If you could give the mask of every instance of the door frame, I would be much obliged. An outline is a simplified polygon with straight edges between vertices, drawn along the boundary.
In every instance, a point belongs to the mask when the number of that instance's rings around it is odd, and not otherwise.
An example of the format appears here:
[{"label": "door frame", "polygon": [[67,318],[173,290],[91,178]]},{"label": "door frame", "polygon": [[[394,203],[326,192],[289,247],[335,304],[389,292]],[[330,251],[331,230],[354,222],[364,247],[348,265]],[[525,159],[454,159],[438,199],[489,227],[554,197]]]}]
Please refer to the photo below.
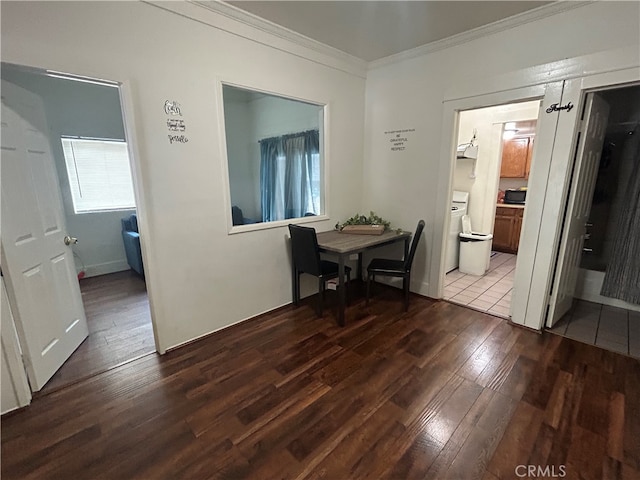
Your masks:
[{"label": "door frame", "polygon": [[[588,95],[609,90],[631,87],[640,87],[640,70],[631,69],[622,71],[594,75],[583,78],[581,93],[583,102],[586,102]],[[577,173],[574,169],[574,163],[577,162],[577,155],[580,144],[576,137],[574,149],[571,154],[574,160],[569,166],[571,170],[568,180],[572,188]],[[556,270],[550,281],[549,288],[549,303],[553,299],[551,289],[565,268],[572,266],[563,264],[561,269]],[[567,211],[561,223],[561,232],[564,230],[571,217],[570,212]],[[552,318],[545,314],[542,327],[552,328],[551,322]],[[571,190],[566,191],[566,200],[565,205],[568,211],[570,204],[570,198]],[[555,257],[555,263],[557,263],[560,255],[560,241],[558,241]],[[576,128],[577,131],[588,126],[579,119]],[[580,268],[578,265],[577,269],[579,272]]]},{"label": "door frame", "polygon": [[[530,180],[534,189],[536,183],[545,185],[544,199],[532,215],[531,199],[523,220],[523,237],[533,232],[539,240],[535,250],[525,259],[518,259],[513,295],[527,297],[525,301],[514,302],[512,322],[540,331],[545,323],[550,287],[553,275],[562,219],[557,215],[566,202],[566,189],[569,179],[578,125],[576,112],[582,108],[585,96],[590,90],[631,84],[640,80],[640,46],[631,46],[536,66],[490,78],[463,80],[446,93],[443,105],[443,124],[440,167],[437,174],[438,184],[429,277],[429,297],[442,298],[444,283],[444,269],[443,256],[449,224],[449,201],[451,197],[459,111],[506,103],[513,103],[545,97],[547,89],[558,88],[559,82],[564,85],[560,97],[574,104],[573,115],[559,115],[556,127],[552,132],[544,133],[539,122],[535,156]],[[550,167],[545,179],[539,165],[543,159]],[[550,106],[543,102],[542,109]],[[543,141],[547,147],[540,148]],[[536,182],[536,163],[538,172]]]},{"label": "door frame", "polygon": [[[144,178],[136,136],[134,106],[131,83],[128,79],[118,80],[108,80],[92,75],[85,75],[48,70],[44,68],[2,62],[22,71],[46,76],[49,73],[74,79],[107,83],[112,83],[118,87],[123,124],[129,153],[136,210],[138,217],[138,224],[140,235],[141,249],[152,327],[156,352],[161,353],[157,329],[154,303],[155,279],[153,264],[150,260],[150,245],[149,230],[147,218],[147,210],[144,192],[145,192]],[[11,375],[20,375],[24,373],[15,371],[17,365],[9,365]],[[7,273],[3,278],[9,286],[12,282],[10,277]],[[9,295],[9,307],[15,310],[16,306]]]},{"label": "door frame", "polygon": [[[520,247],[516,265],[512,303],[512,317],[515,324],[522,313],[514,310],[514,306],[527,302],[527,288],[516,289],[518,278],[523,283],[531,283],[531,267],[535,260],[539,236],[536,231],[536,227],[541,221],[545,197],[544,190],[549,174],[550,160],[559,116],[557,112],[552,115],[545,115],[544,110],[549,103],[561,103],[564,85],[564,81],[559,81],[457,100],[445,101],[445,114],[454,124],[454,139],[457,139],[457,130],[460,111],[518,103],[526,101],[540,101],[540,108],[537,121],[536,138],[536,147],[532,161],[532,169],[529,177],[528,200],[524,215]],[[445,199],[444,205],[438,208],[438,213],[444,212],[448,214],[449,200],[452,194],[455,159],[456,141],[450,142],[443,141],[443,156],[450,158],[449,179],[438,184],[448,187],[448,191],[438,195],[438,201]],[[431,269],[439,272],[438,298],[442,298],[444,287],[444,258],[438,251],[438,241],[435,240],[432,260],[440,258],[440,267]],[[444,232],[448,232],[450,218],[444,218]],[[441,247],[443,253],[447,245],[443,242]],[[541,196],[538,192],[544,192]]]}]

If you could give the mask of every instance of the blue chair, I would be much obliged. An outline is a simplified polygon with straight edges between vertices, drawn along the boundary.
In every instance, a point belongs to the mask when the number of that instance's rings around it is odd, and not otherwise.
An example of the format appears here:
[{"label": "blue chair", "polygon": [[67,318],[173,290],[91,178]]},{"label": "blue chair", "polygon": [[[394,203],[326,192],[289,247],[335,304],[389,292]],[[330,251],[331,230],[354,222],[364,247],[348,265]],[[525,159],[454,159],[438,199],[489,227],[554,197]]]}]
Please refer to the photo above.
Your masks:
[{"label": "blue chair", "polygon": [[232,208],[232,222],[234,226],[241,225],[259,223],[258,221],[253,219],[249,218],[243,216],[243,211],[239,207],[234,205]]},{"label": "blue chair", "polygon": [[129,265],[134,271],[143,276],[144,276],[144,273],[139,234],[136,214],[133,214],[128,217],[121,219],[122,227],[122,234],[127,261]]}]

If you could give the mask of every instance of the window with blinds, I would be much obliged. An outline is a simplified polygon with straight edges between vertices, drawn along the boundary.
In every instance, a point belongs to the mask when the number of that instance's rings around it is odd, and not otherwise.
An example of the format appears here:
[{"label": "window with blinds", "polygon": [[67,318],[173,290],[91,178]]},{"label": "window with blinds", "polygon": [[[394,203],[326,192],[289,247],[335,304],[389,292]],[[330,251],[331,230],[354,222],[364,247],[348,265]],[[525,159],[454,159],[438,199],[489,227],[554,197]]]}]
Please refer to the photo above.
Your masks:
[{"label": "window with blinds", "polygon": [[62,144],[75,214],[102,211],[129,209],[135,208],[135,203],[128,151],[126,142],[109,140],[68,138],[62,137]]}]

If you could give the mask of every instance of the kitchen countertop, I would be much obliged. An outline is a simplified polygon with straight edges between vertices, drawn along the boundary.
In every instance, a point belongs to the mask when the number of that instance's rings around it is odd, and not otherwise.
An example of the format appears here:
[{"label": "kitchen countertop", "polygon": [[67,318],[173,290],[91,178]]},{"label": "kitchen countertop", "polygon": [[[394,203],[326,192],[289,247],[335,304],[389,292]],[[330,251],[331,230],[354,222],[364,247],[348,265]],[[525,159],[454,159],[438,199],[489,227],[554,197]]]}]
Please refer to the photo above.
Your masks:
[{"label": "kitchen countertop", "polygon": [[499,203],[498,202],[497,207],[514,208],[519,209],[523,209],[525,208],[525,204],[511,204]]}]

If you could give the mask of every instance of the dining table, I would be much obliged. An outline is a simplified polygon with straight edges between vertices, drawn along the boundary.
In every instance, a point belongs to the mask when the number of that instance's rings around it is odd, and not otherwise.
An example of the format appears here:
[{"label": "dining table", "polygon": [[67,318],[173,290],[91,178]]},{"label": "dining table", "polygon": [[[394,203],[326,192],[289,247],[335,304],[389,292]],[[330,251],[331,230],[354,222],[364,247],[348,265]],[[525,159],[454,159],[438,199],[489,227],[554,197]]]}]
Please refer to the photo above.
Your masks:
[{"label": "dining table", "polygon": [[337,321],[340,326],[345,326],[345,308],[346,298],[344,285],[345,275],[345,263],[351,255],[358,254],[357,271],[357,278],[362,281],[362,256],[365,251],[400,242],[404,242],[404,259],[408,254],[411,232],[393,230],[389,230],[378,235],[346,233],[336,230],[317,233],[318,246],[321,253],[337,258],[338,268],[338,281],[337,290],[339,301]]}]

